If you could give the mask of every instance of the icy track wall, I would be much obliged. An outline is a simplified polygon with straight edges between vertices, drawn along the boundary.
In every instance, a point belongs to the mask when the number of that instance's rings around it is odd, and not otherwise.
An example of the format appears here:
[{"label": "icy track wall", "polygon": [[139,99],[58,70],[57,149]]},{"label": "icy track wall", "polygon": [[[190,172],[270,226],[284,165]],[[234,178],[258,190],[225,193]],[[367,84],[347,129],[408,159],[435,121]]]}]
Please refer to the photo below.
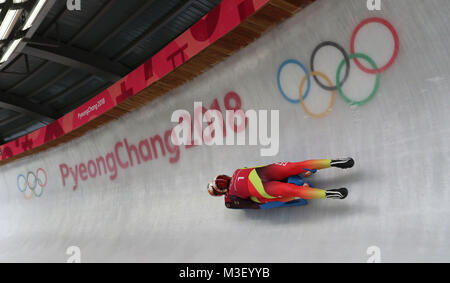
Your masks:
[{"label": "icy track wall", "polygon": [[[381,261],[450,261],[450,200],[449,153],[450,121],[448,117],[450,81],[450,21],[450,4],[445,0],[421,1],[402,0],[382,1],[382,11],[368,11],[365,1],[319,1],[279,26],[242,51],[191,82],[138,111],[68,144],[0,168],[0,261],[47,261],[64,262],[70,257],[65,251],[72,246],[80,247],[82,262],[98,261],[267,262],[341,261],[365,262],[376,253],[381,252]],[[356,165],[352,170],[327,169],[311,179],[316,187],[330,188],[349,187],[349,198],[343,201],[329,200],[311,201],[308,206],[268,211],[235,211],[226,209],[222,198],[211,198],[206,191],[206,182],[219,173],[232,174],[236,168],[286,161],[349,156],[355,157]],[[208,108],[236,108],[260,110],[280,110],[279,153],[275,156],[261,157],[261,146],[200,146],[189,148],[172,146],[167,134],[176,125],[169,120],[176,109],[186,109],[193,114],[196,100]],[[372,98],[363,105],[351,105],[336,90],[333,109],[320,119],[310,116],[327,111],[333,93],[321,88],[314,79],[304,81],[303,92],[310,86],[302,106],[298,103],[300,83],[305,75],[299,63],[311,72],[310,60],[315,48],[327,40],[336,43],[351,55],[351,36],[360,22],[372,17],[380,17],[388,22],[364,24],[355,36],[355,52],[367,54],[379,68],[384,67],[395,52],[395,38],[388,28],[391,24],[399,38],[398,55],[391,66],[379,74],[368,74],[350,58],[350,71],[342,89],[348,100],[363,101],[376,89]],[[337,46],[325,45],[316,52],[313,69],[326,75],[335,85],[337,69],[344,58]],[[367,56],[360,55],[359,61],[366,67]],[[345,62],[341,71],[342,80],[345,76]],[[141,157],[138,165],[135,152]],[[319,78],[324,87],[328,83]]]}]

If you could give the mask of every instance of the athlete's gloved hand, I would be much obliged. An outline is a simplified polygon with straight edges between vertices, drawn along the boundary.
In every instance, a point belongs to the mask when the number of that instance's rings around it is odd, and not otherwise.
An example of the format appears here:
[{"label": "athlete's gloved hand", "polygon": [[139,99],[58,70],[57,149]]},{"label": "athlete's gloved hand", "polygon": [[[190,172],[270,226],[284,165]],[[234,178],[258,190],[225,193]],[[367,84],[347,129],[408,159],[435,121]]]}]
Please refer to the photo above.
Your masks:
[{"label": "athlete's gloved hand", "polygon": [[304,173],[304,177],[307,178],[311,176],[317,172],[317,170],[313,169],[315,170],[309,170],[311,169],[304,168],[305,171],[308,171]]}]

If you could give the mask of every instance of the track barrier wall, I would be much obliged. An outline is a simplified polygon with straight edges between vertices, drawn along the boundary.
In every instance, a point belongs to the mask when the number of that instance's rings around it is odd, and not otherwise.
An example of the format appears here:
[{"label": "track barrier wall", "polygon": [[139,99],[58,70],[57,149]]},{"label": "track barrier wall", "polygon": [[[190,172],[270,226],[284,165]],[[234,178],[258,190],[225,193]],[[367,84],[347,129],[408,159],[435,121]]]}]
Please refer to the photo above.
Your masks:
[{"label": "track barrier wall", "polygon": [[[65,262],[70,256],[65,253],[69,247],[79,247],[82,262],[96,261],[215,262],[252,262],[367,261],[374,246],[378,247],[383,261],[449,261],[450,202],[450,121],[448,117],[450,84],[450,58],[449,3],[445,0],[384,0],[380,11],[369,11],[364,0],[329,1],[318,1],[261,37],[254,43],[190,82],[147,105],[141,109],[69,143],[0,167],[0,261],[46,261]],[[211,198],[206,191],[207,182],[219,173],[232,174],[237,168],[287,161],[350,156],[356,160],[356,166],[350,170],[328,169],[317,174],[311,181],[316,187],[330,188],[349,187],[349,199],[311,201],[308,206],[264,211],[233,211],[225,208],[223,198]],[[262,145],[196,146],[174,145],[169,136],[176,124],[170,121],[174,111],[184,109],[194,115],[194,102],[201,102],[206,109],[227,110],[279,110],[279,152],[273,156],[261,156]],[[315,73],[310,74],[312,56]],[[276,130],[269,124],[269,134]]]}]

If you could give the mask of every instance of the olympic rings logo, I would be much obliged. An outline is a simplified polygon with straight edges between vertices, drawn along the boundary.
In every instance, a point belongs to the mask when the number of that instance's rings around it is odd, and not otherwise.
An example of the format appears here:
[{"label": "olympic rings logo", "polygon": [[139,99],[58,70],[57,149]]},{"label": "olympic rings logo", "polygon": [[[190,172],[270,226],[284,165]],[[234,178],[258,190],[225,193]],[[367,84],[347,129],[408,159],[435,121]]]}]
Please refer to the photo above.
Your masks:
[{"label": "olympic rings logo", "polygon": [[32,199],[34,197],[40,198],[43,194],[44,188],[47,184],[47,174],[45,170],[39,167],[35,173],[30,171],[26,175],[19,174],[17,178],[17,186],[19,191],[24,194],[25,199],[28,200]]},{"label": "olympic rings logo", "polygon": [[[379,89],[380,81],[380,74],[384,72],[392,66],[398,56],[400,43],[398,33],[391,23],[384,19],[374,17],[363,20],[354,30],[351,38],[350,51],[350,56],[343,47],[336,43],[331,41],[326,41],[319,44],[313,51],[310,61],[310,65],[311,73],[307,69],[300,61],[293,59],[285,60],[278,69],[277,80],[278,89],[282,96],[289,102],[293,104],[300,104],[306,113],[313,118],[324,118],[333,108],[335,103],[336,91],[337,90],[341,98],[350,105],[362,106],[370,102],[376,95]],[[372,23],[378,23],[387,27],[393,36],[395,45],[393,55],[384,67],[379,68],[372,58],[365,54],[355,52],[355,40],[360,30],[366,25]],[[342,87],[348,78],[350,71],[350,60],[353,60],[359,69],[366,73],[371,74],[376,76],[375,83],[372,91],[368,97],[362,100],[358,101],[350,99],[344,92]],[[318,51],[325,46],[329,46],[334,47],[340,51],[344,58],[340,64],[336,73],[335,86],[332,82],[324,73],[315,70],[314,65],[315,58]],[[294,64],[302,68],[305,75],[300,84],[299,91],[299,99],[291,99],[284,91],[281,84],[281,73],[284,67],[289,64]],[[304,102],[310,93],[311,83],[311,75],[317,84],[323,89],[331,92],[331,100],[327,110],[321,113],[314,113],[307,108]],[[361,64],[360,59],[366,61],[370,64],[371,68],[367,68]],[[341,72],[346,65],[344,77],[341,79]],[[317,77],[323,78],[327,85],[324,85]],[[303,92],[304,87],[306,82],[306,90]]]}]

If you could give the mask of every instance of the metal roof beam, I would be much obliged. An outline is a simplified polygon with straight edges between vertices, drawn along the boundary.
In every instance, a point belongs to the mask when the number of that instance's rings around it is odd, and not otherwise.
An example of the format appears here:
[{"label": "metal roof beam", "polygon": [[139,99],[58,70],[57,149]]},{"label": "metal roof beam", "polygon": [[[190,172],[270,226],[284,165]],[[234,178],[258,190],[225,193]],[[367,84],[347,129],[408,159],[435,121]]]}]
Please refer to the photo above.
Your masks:
[{"label": "metal roof beam", "polygon": [[156,23],[149,28],[149,29],[136,39],[129,45],[120,52],[114,59],[114,61],[119,61],[125,57],[144,40],[157,32],[168,24],[172,21],[182,13],[186,11],[196,0],[188,0],[183,2],[166,15]]},{"label": "metal roof beam", "polygon": [[18,114],[14,116],[1,121],[0,122],[0,126],[3,126],[8,124],[18,119],[23,117],[25,115],[23,114]]},{"label": "metal roof beam", "polygon": [[3,132],[1,135],[4,141],[7,142],[18,139],[19,138],[29,133],[30,132],[26,129],[28,128],[39,123],[38,121],[33,120],[19,125],[13,129],[8,130]]},{"label": "metal roof beam", "polygon": [[130,72],[130,70],[121,64],[102,57],[82,50],[74,47],[58,43],[58,42],[45,39],[35,38],[36,39],[26,40],[27,44],[22,51],[22,53],[37,57],[43,59],[73,68],[82,70],[94,75],[101,77],[111,82],[116,82]]},{"label": "metal roof beam", "polygon": [[124,26],[125,27],[133,21],[135,20],[152,5],[155,1],[156,0],[146,0],[148,1],[144,4],[131,15],[123,22],[121,23],[117,26],[104,38],[100,41],[92,51],[92,52],[96,52],[97,51],[102,47],[110,40],[123,30]]},{"label": "metal roof beam", "polygon": [[0,107],[2,108],[11,110],[28,116],[43,123],[48,124],[52,122],[58,118],[56,112],[49,107],[33,103],[20,97],[7,93],[0,93]]},{"label": "metal roof beam", "polygon": [[80,38],[87,32],[93,29],[95,29],[95,25],[101,18],[103,16],[112,8],[116,5],[117,5],[117,0],[112,0],[107,3],[88,21],[71,39],[68,43],[69,45],[75,42]]}]

